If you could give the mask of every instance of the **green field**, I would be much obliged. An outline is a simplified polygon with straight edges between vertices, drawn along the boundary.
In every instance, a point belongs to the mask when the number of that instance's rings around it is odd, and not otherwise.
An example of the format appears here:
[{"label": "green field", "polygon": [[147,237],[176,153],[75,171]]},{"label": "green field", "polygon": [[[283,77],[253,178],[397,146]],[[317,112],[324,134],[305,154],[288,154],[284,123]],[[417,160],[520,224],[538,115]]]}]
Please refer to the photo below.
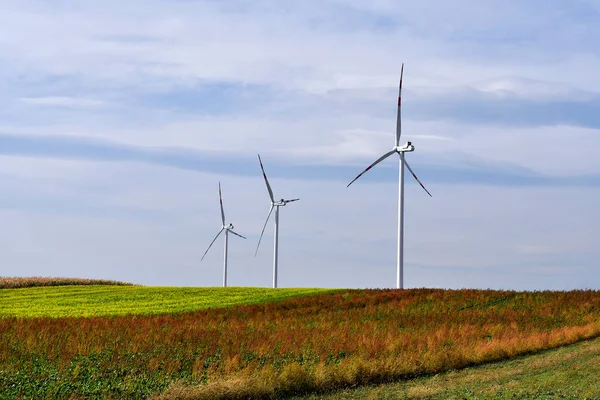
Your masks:
[{"label": "green field", "polygon": [[0,317],[81,317],[135,314],[154,314],[175,313],[248,304],[254,304],[280,300],[300,296],[326,292],[326,289],[282,289],[233,287],[225,288],[171,287],[123,286],[92,285],[94,286],[58,286],[0,290]]},{"label": "green field", "polygon": [[[64,398],[87,399],[277,399],[312,393],[311,399],[410,399],[577,398],[600,399],[597,369],[600,357],[600,329],[600,291],[539,292],[421,289],[397,290],[356,290],[158,287],[91,285],[0,289],[0,399]],[[595,339],[573,346],[565,346],[587,339]]]},{"label": "green field", "polygon": [[454,371],[392,384],[369,386],[351,390],[338,391],[327,395],[316,395],[305,397],[298,397],[293,400],[325,400],[344,399],[349,400],[378,399],[481,399],[571,399],[575,400],[600,399],[600,377],[598,369],[600,362],[600,338],[553,350],[545,351],[535,355],[515,358],[507,361]]}]

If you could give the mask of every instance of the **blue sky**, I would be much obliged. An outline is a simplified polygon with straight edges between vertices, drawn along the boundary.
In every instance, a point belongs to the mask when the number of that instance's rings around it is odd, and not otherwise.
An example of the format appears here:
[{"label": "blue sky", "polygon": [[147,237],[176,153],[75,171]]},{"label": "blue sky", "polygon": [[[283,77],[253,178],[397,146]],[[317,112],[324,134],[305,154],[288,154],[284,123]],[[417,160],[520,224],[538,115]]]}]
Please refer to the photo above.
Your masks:
[{"label": "blue sky", "polygon": [[248,241],[230,240],[230,284],[268,286],[271,281],[271,228],[257,258],[252,255],[269,206],[256,155],[260,151],[277,197],[299,197],[303,200],[282,210],[280,286],[391,287],[395,282],[397,163],[385,162],[346,190],[346,184],[363,168],[392,147],[395,128],[396,93],[401,63],[405,63],[403,102],[403,137],[417,146],[407,159],[434,196],[430,199],[411,179],[407,179],[405,281],[408,287],[460,287],[538,289],[600,288],[599,251],[594,239],[600,236],[600,163],[600,55],[600,1],[479,1],[432,2],[333,0],[293,2],[261,1],[172,1],[146,0],[90,2],[26,0],[0,3],[0,205],[3,269],[0,275],[84,276],[128,280],[143,284],[216,286],[221,282],[221,250],[218,244],[201,264],[199,259],[219,227],[217,183],[222,181],[227,215]]}]

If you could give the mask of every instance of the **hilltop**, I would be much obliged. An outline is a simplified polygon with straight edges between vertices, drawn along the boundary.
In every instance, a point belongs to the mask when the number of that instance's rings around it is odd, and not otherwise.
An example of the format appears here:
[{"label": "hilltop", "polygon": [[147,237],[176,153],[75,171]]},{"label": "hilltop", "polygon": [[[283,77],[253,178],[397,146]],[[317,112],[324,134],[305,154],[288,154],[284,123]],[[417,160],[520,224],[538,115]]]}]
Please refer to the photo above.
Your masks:
[{"label": "hilltop", "polygon": [[0,289],[9,289],[33,287],[48,286],[63,286],[74,285],[78,286],[85,285],[106,285],[117,286],[134,285],[129,283],[111,280],[80,278],[50,277],[0,277]]}]

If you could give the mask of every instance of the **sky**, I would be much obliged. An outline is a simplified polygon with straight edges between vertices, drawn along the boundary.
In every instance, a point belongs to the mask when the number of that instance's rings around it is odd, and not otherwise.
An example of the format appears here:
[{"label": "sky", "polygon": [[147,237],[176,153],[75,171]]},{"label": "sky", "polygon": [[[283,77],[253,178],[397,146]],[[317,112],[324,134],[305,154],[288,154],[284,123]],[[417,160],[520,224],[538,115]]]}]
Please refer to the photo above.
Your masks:
[{"label": "sky", "polygon": [[279,287],[394,288],[396,275],[398,163],[389,158],[346,189],[355,176],[394,145],[399,73],[404,62],[402,141],[411,141],[417,150],[405,157],[434,197],[430,197],[407,175],[405,190],[405,287],[421,287],[538,290],[600,289],[600,156],[600,0],[487,0],[475,1],[307,0],[300,1],[236,0],[169,0],[87,1],[0,0],[0,276],[62,276],[113,279],[158,286],[219,286],[222,282],[223,241],[219,239],[202,262],[201,256],[221,226],[217,185],[221,181],[226,217],[247,240],[229,237],[229,285],[269,287],[272,282],[273,220],[269,224],[257,256],[253,256],[270,203],[257,158],[260,153],[276,197],[302,199],[281,209]]}]

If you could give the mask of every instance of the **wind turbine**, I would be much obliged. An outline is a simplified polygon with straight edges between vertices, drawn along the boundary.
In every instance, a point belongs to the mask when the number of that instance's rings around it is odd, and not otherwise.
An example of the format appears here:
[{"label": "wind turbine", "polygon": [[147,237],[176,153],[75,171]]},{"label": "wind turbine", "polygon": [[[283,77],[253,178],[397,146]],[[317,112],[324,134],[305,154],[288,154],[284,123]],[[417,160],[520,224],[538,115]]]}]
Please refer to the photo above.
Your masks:
[{"label": "wind turbine", "polygon": [[396,135],[395,144],[393,148],[370,165],[350,182],[347,186],[348,187],[359,178],[373,167],[396,152],[399,156],[399,187],[398,210],[398,238],[397,261],[397,277],[396,288],[403,289],[404,285],[403,278],[404,248],[404,165],[421,186],[429,196],[433,196],[430,193],[416,175],[405,159],[405,153],[414,151],[415,148],[410,141],[400,147],[401,125],[401,100],[402,82],[404,63],[402,66],[399,88],[397,118]]},{"label": "wind turbine", "polygon": [[277,288],[278,257],[278,246],[279,224],[279,208],[288,204],[300,200],[296,199],[284,200],[283,198],[275,202],[273,193],[265,172],[260,155],[258,155],[259,161],[270,199],[271,203],[270,209],[261,233],[255,253],[255,257],[257,255],[262,238],[273,209],[275,209],[274,241],[274,250],[273,273],[273,288]]},{"label": "wind turbine", "polygon": [[203,260],[210,249],[214,243],[221,233],[225,232],[224,251],[224,259],[223,282],[223,287],[227,287],[227,277],[228,255],[228,234],[231,233],[241,238],[246,239],[247,238],[239,234],[234,231],[234,227],[231,223],[226,226],[225,217],[222,198],[221,185],[219,181],[219,196],[221,212],[222,222],[222,227],[209,246],[202,257],[201,261]]}]

